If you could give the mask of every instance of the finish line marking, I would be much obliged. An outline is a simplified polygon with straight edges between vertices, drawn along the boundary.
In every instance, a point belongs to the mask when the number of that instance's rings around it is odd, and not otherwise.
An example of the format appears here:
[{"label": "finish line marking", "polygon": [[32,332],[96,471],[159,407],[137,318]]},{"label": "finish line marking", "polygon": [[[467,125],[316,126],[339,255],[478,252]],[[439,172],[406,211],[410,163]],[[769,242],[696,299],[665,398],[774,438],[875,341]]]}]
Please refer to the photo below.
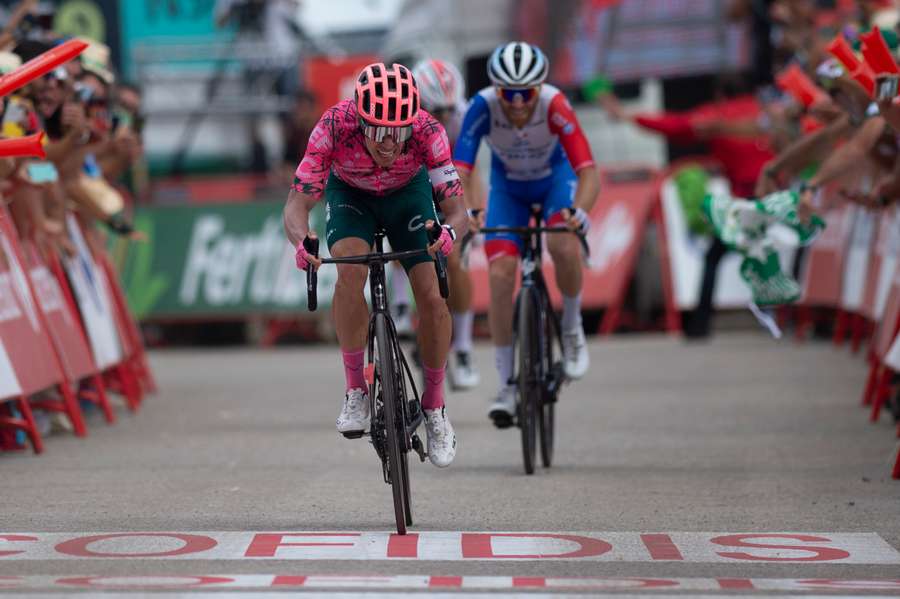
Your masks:
[{"label": "finish line marking", "polygon": [[[298,589],[421,590],[541,590],[594,592],[598,591],[709,592],[734,590],[772,592],[844,592],[900,591],[900,579],[884,580],[851,579],[679,578],[462,576],[392,575],[241,575],[79,576],[0,576],[0,591],[53,589],[160,591],[267,589]],[[742,581],[742,586],[734,586],[733,581]]]},{"label": "finish line marking", "polygon": [[422,532],[401,536],[387,532],[218,532],[25,533],[0,533],[0,560],[142,559],[185,560],[410,560],[433,561],[519,561],[550,560],[579,561],[719,563],[864,564],[900,564],[900,553],[875,533],[699,533],[577,532],[569,533],[531,532]]}]

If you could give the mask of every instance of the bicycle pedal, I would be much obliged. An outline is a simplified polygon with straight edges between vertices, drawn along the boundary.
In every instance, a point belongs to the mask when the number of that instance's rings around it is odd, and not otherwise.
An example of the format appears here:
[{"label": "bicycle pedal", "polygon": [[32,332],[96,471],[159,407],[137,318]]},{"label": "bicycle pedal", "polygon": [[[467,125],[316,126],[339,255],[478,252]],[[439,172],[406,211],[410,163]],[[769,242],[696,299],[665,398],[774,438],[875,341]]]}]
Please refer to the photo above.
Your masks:
[{"label": "bicycle pedal", "polygon": [[491,412],[490,416],[495,427],[502,430],[503,429],[511,428],[514,424],[514,417],[502,411]]},{"label": "bicycle pedal", "polygon": [[350,439],[357,439],[361,438],[365,435],[365,431],[353,431],[341,433],[345,438]]},{"label": "bicycle pedal", "polygon": [[421,462],[425,462],[427,454],[421,441],[417,434],[413,434],[411,438],[412,438],[412,447],[418,455]]}]

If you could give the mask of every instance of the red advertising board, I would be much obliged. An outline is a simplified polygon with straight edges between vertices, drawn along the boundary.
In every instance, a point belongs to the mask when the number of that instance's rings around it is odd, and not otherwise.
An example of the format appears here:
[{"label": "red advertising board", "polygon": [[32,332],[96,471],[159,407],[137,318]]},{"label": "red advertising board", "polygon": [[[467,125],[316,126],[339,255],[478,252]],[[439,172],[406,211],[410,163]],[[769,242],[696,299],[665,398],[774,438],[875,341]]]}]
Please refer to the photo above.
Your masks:
[{"label": "red advertising board", "polygon": [[887,302],[883,316],[875,334],[873,346],[873,350],[876,356],[879,360],[883,360],[891,346],[897,334],[897,327],[900,317],[900,265],[895,270],[892,280]]},{"label": "red advertising board", "polygon": [[97,369],[77,315],[72,310],[57,279],[46,265],[35,243],[28,239],[21,244],[25,262],[37,301],[45,317],[50,336],[61,360],[67,379],[75,381],[96,373]]},{"label": "red advertising board", "polygon": [[802,279],[803,289],[802,304],[808,305],[834,307],[839,305],[842,297],[842,274],[844,270],[844,263],[851,230],[848,207],[844,206],[825,212],[826,228],[810,247],[807,253]]},{"label": "red advertising board", "polygon": [[28,276],[24,268],[17,242],[17,237],[7,214],[4,209],[0,214],[0,337],[7,349],[10,360],[24,394],[28,395],[53,386],[61,382],[61,375],[52,344],[37,302],[32,293]]}]

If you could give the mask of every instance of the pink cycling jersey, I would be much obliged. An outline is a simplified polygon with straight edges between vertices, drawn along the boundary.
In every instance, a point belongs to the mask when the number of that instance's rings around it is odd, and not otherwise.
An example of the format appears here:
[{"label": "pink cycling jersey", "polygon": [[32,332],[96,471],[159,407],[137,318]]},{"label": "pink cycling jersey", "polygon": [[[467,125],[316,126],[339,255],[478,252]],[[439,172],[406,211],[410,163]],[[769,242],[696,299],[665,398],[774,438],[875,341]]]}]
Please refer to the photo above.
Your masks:
[{"label": "pink cycling jersey", "polygon": [[462,194],[461,184],[451,158],[451,151],[446,132],[439,122],[422,109],[413,124],[413,134],[391,167],[381,167],[375,163],[365,146],[365,139],[360,129],[355,101],[345,99],[326,111],[320,119],[310,137],[306,152],[296,171],[293,189],[319,199],[323,194],[329,174],[333,171],[336,176],[347,184],[375,195],[384,195],[407,185],[424,165],[427,170],[437,198],[441,199]]}]

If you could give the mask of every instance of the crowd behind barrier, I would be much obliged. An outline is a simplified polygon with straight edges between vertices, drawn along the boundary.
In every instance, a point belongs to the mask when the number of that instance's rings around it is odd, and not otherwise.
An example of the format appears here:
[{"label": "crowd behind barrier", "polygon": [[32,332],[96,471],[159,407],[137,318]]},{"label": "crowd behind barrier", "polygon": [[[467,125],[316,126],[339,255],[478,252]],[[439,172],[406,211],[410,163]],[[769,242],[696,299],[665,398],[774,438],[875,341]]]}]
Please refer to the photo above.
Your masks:
[{"label": "crowd behind barrier", "polygon": [[0,132],[0,377],[0,450],[21,450],[30,445],[35,453],[43,452],[46,433],[56,430],[69,431],[80,437],[88,436],[88,416],[95,411],[109,423],[115,423],[117,399],[132,412],[138,410],[145,395],[156,390],[139,331],[105,247],[108,233],[135,241],[141,237],[130,226],[130,199],[142,191],[136,184],[142,158],[140,88],[115,79],[106,46],[89,40],[59,39],[47,31],[33,30],[21,37],[10,36],[33,2],[24,2],[25,12],[14,14],[0,34],[0,95],[2,99],[2,128]]}]

